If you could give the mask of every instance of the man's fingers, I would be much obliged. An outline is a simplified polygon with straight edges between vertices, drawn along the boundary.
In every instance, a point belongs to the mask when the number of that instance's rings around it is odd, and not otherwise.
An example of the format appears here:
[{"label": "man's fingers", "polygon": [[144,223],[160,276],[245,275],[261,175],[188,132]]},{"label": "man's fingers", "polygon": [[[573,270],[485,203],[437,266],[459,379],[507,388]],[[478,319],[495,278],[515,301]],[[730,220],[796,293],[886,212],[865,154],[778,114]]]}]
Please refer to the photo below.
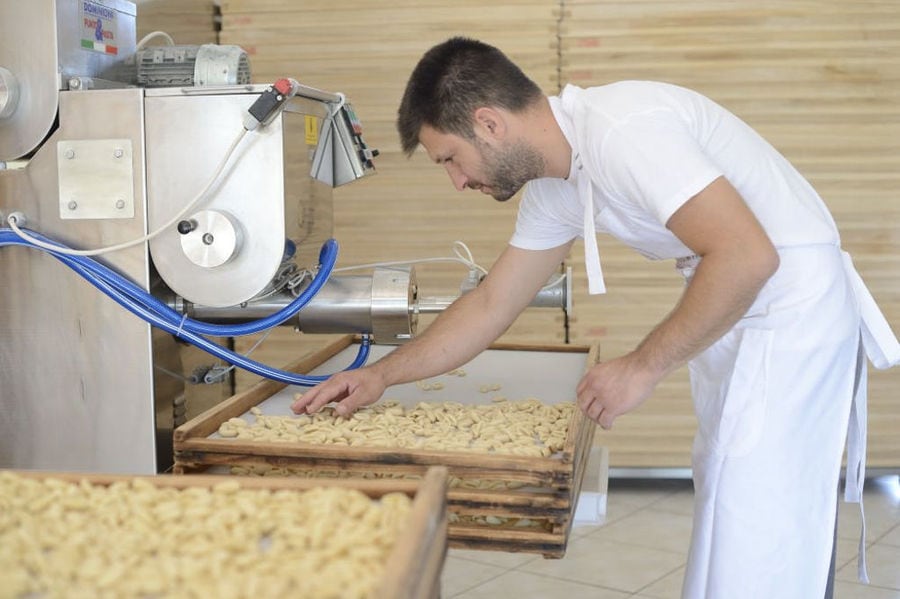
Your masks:
[{"label": "man's fingers", "polygon": [[609,411],[605,410],[599,415],[598,424],[605,430],[610,430],[613,425],[613,421],[615,420],[616,416]]},{"label": "man's fingers", "polygon": [[604,410],[604,406],[596,399],[590,406],[586,414],[593,421],[597,422]]},{"label": "man's fingers", "polygon": [[342,417],[347,417],[349,416],[358,409],[359,405],[355,405],[360,402],[353,402],[353,393],[351,395],[337,403],[334,409],[337,414]]},{"label": "man's fingers", "polygon": [[361,407],[373,403],[379,397],[371,397],[371,394],[367,394],[364,387],[359,387],[351,392],[335,406],[335,412],[342,417],[348,417]]},{"label": "man's fingers", "polygon": [[595,399],[595,396],[587,389],[579,389],[576,399],[576,403],[582,411],[587,412],[591,404]]},{"label": "man's fingers", "polygon": [[580,398],[582,393],[588,385],[587,383],[586,376],[581,379],[581,380],[579,384],[576,389],[576,396]]},{"label": "man's fingers", "polygon": [[602,409],[602,406],[596,397],[586,393],[581,395],[577,399],[578,406],[586,416],[594,420]]},{"label": "man's fingers", "polygon": [[316,388],[317,392],[313,399],[306,405],[306,413],[310,414],[318,412],[327,404],[338,399],[346,393],[346,389],[344,385],[328,384],[323,384],[323,386]]},{"label": "man's fingers", "polygon": [[291,409],[297,414],[310,414],[318,412],[325,405],[341,396],[344,392],[345,387],[332,380],[328,380],[313,388],[306,392],[292,404]]},{"label": "man's fingers", "polygon": [[291,408],[294,413],[299,414],[311,413],[310,405],[322,395],[322,386],[320,385],[312,388],[305,392],[292,403]]},{"label": "man's fingers", "polygon": [[301,414],[306,412],[306,407],[314,398],[317,393],[316,387],[313,389],[306,391],[291,404],[291,410],[296,414]]},{"label": "man's fingers", "polygon": [[605,407],[599,399],[586,393],[581,395],[577,399],[577,403],[579,407],[587,417],[594,421],[604,429],[609,430],[612,426],[612,424],[617,415]]}]

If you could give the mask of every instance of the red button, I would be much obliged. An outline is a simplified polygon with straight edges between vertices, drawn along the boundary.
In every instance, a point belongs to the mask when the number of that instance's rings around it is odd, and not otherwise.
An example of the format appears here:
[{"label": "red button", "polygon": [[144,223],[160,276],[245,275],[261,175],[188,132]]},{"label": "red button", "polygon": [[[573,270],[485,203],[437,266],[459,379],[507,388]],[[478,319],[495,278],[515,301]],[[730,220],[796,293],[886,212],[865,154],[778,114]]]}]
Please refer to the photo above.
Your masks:
[{"label": "red button", "polygon": [[289,80],[284,78],[276,81],[273,86],[276,90],[283,95],[288,95],[290,92],[292,87]]}]

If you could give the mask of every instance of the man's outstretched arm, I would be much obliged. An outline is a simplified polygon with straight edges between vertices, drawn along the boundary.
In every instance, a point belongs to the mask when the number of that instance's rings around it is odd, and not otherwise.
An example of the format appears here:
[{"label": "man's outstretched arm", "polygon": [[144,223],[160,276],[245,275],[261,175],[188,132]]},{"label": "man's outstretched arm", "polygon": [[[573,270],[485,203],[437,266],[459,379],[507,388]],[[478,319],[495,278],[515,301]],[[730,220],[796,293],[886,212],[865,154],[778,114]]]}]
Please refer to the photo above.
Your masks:
[{"label": "man's outstretched arm", "polygon": [[371,365],[361,369],[339,373],[307,392],[292,405],[294,413],[313,413],[331,402],[337,402],[336,411],[346,417],[358,408],[376,402],[388,386],[415,381],[449,371],[469,361],[505,332],[515,319],[528,305],[535,295],[566,256],[571,246],[571,242],[552,249],[536,251],[507,247],[479,286],[455,301],[422,334]]}]

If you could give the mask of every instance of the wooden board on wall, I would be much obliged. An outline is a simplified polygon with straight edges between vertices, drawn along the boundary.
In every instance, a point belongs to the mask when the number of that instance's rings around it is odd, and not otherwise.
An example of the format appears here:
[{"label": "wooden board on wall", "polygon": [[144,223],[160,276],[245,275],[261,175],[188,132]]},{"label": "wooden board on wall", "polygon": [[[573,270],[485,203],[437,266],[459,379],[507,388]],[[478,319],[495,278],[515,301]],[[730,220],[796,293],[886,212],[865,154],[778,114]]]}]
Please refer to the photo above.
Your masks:
[{"label": "wooden board on wall", "polygon": [[[216,28],[216,4],[214,0],[136,0],[137,15],[136,24],[138,41],[148,34],[155,31],[163,31],[169,34],[177,45],[189,45],[211,43],[217,43],[218,39]],[[149,45],[163,44],[163,40],[158,38]]]},{"label": "wooden board on wall", "polygon": [[[337,4],[320,0],[298,3],[285,0],[226,0],[222,2],[221,42],[240,45],[249,52],[254,81],[264,83],[288,75],[307,85],[345,94],[362,121],[365,141],[381,153],[376,159],[377,175],[334,189],[335,235],[341,246],[338,267],[364,263],[453,256],[452,247],[456,239],[466,243],[478,264],[489,268],[512,235],[518,199],[502,204],[480,194],[456,192],[445,172],[418,150],[410,159],[402,154],[395,128],[396,113],[409,75],[425,50],[457,34],[477,38],[504,48],[549,94],[558,92],[557,24],[560,9],[557,0],[504,0],[494,3],[438,0],[386,2],[349,1]],[[503,341],[554,343],[563,342],[565,333],[561,309],[530,309],[513,326]],[[455,296],[468,271],[459,264],[416,264],[420,297]],[[259,349],[280,364],[287,363],[314,340],[281,330]],[[240,385],[245,388],[253,379],[241,374]],[[434,318],[422,316],[419,331]],[[504,23],[502,32],[495,24]]]},{"label": "wooden board on wall", "polygon": [[[279,76],[292,76],[308,86],[345,93],[362,121],[366,142],[381,152],[376,161],[378,175],[335,189],[335,235],[342,245],[339,266],[384,261],[450,256],[454,240],[466,242],[478,263],[488,268],[509,240],[515,220],[515,202],[503,206],[484,196],[456,193],[445,173],[419,151],[409,160],[401,153],[395,126],[396,113],[406,80],[422,54],[433,45],[455,35],[473,36],[503,46],[514,58],[530,68],[530,73],[550,94],[557,90],[556,1],[547,0],[512,0],[461,11],[458,3],[438,2],[369,3],[365,2],[333,3],[321,1],[298,3],[274,0],[258,2],[232,0],[223,2],[221,42],[242,45],[250,54],[254,82],[267,82]],[[467,271],[457,265],[418,265],[420,295],[444,296],[456,293]],[[554,330],[549,340],[543,331],[523,336],[539,341],[557,340],[561,334]],[[496,31],[495,22],[508,24],[507,34]],[[541,329],[529,324],[525,316],[525,330]]]},{"label": "wooden board on wall", "polygon": [[[587,86],[625,79],[663,80],[693,88],[717,100],[753,126],[794,163],[819,191],[838,222],[843,242],[895,330],[900,327],[900,130],[900,4],[882,1],[847,3],[829,0],[741,3],[722,1],[566,1],[560,36],[561,82]],[[576,342],[599,332],[606,357],[631,349],[673,305],[682,285],[668,263],[664,269],[601,244],[610,293],[600,301],[576,296],[577,321],[573,326]],[[688,466],[693,427],[687,378],[682,368],[635,416],[622,418],[611,433],[599,432],[598,441],[609,447],[612,466]],[[895,393],[900,386],[900,371],[872,372],[870,387],[869,467],[898,467],[900,459],[896,436],[900,421],[900,404]]]},{"label": "wooden board on wall", "polygon": [[[282,0],[222,0],[222,42],[239,44],[249,50],[257,83],[288,75],[312,86],[346,93],[362,119],[367,142],[381,151],[377,176],[335,190],[336,234],[342,245],[341,264],[449,255],[453,240],[465,240],[479,262],[488,267],[506,244],[514,224],[516,200],[501,205],[475,193],[456,193],[444,173],[419,152],[408,160],[400,153],[393,120],[407,76],[422,53],[431,45],[458,33],[486,40],[507,52],[551,95],[567,82],[587,86],[625,79],[656,79],[690,86],[722,103],[760,131],[811,180],[835,215],[846,246],[894,328],[900,328],[900,204],[900,61],[900,4],[886,0],[843,3],[834,0],[740,3],[723,0],[691,0],[675,3],[658,0],[518,0],[488,4],[474,0],[399,0],[391,4],[353,0],[336,5],[321,0],[299,3]],[[580,242],[569,259],[575,273],[575,312],[571,330],[573,343],[600,342],[603,358],[628,352],[674,305],[684,285],[670,262],[650,263],[611,239],[599,239],[609,293],[601,298],[587,296]],[[688,467],[694,426],[687,373],[683,368],[671,376],[639,411],[619,420],[613,432],[598,432],[597,443],[609,446],[611,467]],[[900,456],[895,440],[900,418],[895,392],[900,384],[900,372],[873,372],[870,381],[870,466],[898,467]],[[560,314],[532,311],[515,324],[509,336],[537,342],[558,341],[563,332]],[[423,295],[446,295],[455,291],[466,272],[456,265],[428,265],[417,269]],[[311,340],[280,330],[270,363],[288,363]]]}]

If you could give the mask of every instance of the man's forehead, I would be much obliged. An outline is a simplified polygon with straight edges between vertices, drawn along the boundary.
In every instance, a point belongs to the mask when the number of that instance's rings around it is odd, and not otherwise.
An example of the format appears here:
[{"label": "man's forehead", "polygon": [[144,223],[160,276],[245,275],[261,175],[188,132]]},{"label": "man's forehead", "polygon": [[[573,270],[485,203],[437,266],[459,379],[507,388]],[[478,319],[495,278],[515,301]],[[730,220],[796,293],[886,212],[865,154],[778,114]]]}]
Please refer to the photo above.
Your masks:
[{"label": "man's forehead", "polygon": [[428,125],[423,125],[419,134],[419,142],[425,149],[431,159],[437,162],[441,162],[447,158],[454,152],[460,138],[453,134],[441,132],[434,128]]}]

